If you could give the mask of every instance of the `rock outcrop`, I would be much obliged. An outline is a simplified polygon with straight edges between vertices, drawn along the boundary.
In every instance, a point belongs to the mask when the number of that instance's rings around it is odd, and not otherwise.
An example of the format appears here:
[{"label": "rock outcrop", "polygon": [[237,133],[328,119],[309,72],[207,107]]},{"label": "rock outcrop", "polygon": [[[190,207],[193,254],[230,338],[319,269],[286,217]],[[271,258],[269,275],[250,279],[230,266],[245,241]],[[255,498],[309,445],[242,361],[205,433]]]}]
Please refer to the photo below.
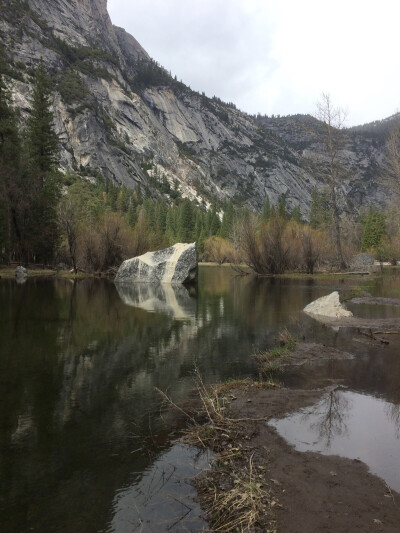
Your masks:
[{"label": "rock outcrop", "polygon": [[173,246],[163,250],[152,252],[124,261],[121,265],[115,279],[115,283],[130,283],[134,282],[179,284],[192,282],[196,279],[198,264],[197,248],[196,243],[186,244],[182,243],[178,243]]},{"label": "rock outcrop", "polygon": [[319,298],[313,302],[307,305],[303,310],[306,313],[311,315],[334,318],[352,317],[353,313],[345,308],[345,306],[340,302],[339,298],[339,294],[336,290],[334,292],[326,296]]}]

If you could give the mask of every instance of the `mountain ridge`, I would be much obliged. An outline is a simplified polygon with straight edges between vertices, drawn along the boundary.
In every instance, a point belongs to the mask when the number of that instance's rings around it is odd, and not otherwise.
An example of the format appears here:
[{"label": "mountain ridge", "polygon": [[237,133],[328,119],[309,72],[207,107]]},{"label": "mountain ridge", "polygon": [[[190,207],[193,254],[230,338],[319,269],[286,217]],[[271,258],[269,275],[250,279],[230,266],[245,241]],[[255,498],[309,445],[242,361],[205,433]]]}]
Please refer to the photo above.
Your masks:
[{"label": "mountain ridge", "polygon": [[[308,211],[313,188],[325,187],[323,168],[314,162],[322,155],[318,137],[318,120],[304,115],[289,117],[253,117],[216,98],[209,98],[190,89],[154,61],[134,38],[123,29],[113,25],[107,11],[107,2],[90,0],[36,0],[7,2],[1,0],[2,12],[0,23],[0,35],[12,64],[11,82],[14,104],[21,109],[22,121],[29,113],[30,74],[41,57],[55,81],[54,102],[55,126],[61,142],[61,162],[65,169],[73,169],[84,176],[93,176],[98,172],[118,184],[133,188],[140,185],[149,189],[153,195],[163,196],[161,184],[165,180],[181,195],[206,205],[232,200],[237,204],[259,210],[266,198],[275,205],[283,195],[290,210],[299,205],[305,217]],[[347,131],[349,138],[340,156],[348,174],[339,187],[339,202],[343,211],[351,211],[369,203],[380,206],[388,200],[390,193],[377,178],[382,173],[384,138],[353,128]]]}]

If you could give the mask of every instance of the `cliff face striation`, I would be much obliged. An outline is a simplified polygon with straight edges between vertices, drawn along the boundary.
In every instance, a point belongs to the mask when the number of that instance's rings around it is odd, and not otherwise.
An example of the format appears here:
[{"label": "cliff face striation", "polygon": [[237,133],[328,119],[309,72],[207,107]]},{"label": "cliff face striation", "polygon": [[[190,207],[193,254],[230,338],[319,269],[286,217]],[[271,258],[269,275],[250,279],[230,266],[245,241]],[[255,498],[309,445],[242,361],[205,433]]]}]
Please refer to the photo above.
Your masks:
[{"label": "cliff face striation", "polygon": [[[278,118],[252,117],[215,98],[211,99],[191,90],[152,60],[136,40],[121,28],[113,26],[108,14],[106,0],[0,0],[0,36],[11,62],[10,79],[14,102],[21,110],[21,121],[29,114],[32,71],[42,57],[54,80],[54,112],[62,149],[62,164],[64,168],[71,168],[83,175],[94,176],[100,172],[117,183],[132,188],[140,184],[146,186],[156,195],[168,197],[171,191],[207,204],[216,200],[232,200],[237,204],[259,209],[267,197],[274,204],[284,194],[289,209],[299,204],[304,215],[308,212],[312,188],[324,186],[324,174],[318,132],[321,124],[311,117],[297,116]],[[349,130],[347,143],[341,154],[341,160],[347,171],[339,194],[342,210],[358,208],[362,204],[380,204],[386,200],[389,193],[379,182],[383,158],[383,137],[370,134],[367,130]]]}]

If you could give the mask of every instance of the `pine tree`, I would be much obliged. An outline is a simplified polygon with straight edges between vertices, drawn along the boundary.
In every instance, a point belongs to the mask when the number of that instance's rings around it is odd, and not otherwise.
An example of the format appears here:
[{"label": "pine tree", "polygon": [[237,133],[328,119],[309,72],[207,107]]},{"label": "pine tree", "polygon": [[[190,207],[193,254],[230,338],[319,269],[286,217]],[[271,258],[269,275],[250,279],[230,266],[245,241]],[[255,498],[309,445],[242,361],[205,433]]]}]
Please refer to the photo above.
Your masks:
[{"label": "pine tree", "polygon": [[4,75],[7,70],[7,66],[3,51],[4,50],[0,49],[0,257],[10,256],[11,250],[18,252],[20,247],[21,239],[20,221],[19,213],[23,197],[20,187],[20,164],[21,142],[18,130],[17,122],[15,113],[10,104],[10,93],[5,82]]},{"label": "pine tree", "polygon": [[177,214],[177,210],[173,208],[170,208],[167,213],[166,220],[166,229],[165,233],[168,241],[171,246],[177,242],[178,225]]},{"label": "pine tree", "polygon": [[202,211],[198,209],[195,214],[194,238],[198,243],[202,232],[204,233],[204,224],[205,226],[204,219],[204,215]]},{"label": "pine tree", "polygon": [[262,220],[267,222],[271,217],[271,204],[269,199],[268,196],[267,196],[264,203],[262,208],[262,212],[261,217],[262,215]]},{"label": "pine tree", "polygon": [[164,235],[166,230],[166,225],[167,209],[164,202],[162,201],[158,201],[156,205],[155,215],[156,221],[155,219],[157,233],[161,235]]},{"label": "pine tree", "polygon": [[364,252],[372,248],[376,250],[380,245],[384,236],[386,235],[386,222],[384,213],[377,210],[373,208],[370,208],[366,216],[362,220],[363,228],[363,232],[361,244],[361,248],[363,252]]},{"label": "pine tree", "polygon": [[229,237],[230,232],[233,225],[234,217],[234,207],[232,202],[229,202],[223,216],[220,229],[219,232],[219,236],[220,236],[225,239]]},{"label": "pine tree", "polygon": [[51,109],[51,84],[42,60],[41,60],[35,74],[31,113],[28,119],[25,135],[25,152],[31,193],[29,209],[29,219],[28,224],[30,231],[29,241],[30,245],[30,255],[33,260],[47,261],[51,259],[59,238],[59,230],[57,222],[57,206],[60,196],[61,187],[60,176],[57,170],[59,150],[59,142],[53,126],[54,119]]},{"label": "pine tree", "polygon": [[221,222],[214,206],[209,209],[207,213],[206,228],[206,232],[208,236],[217,235],[219,231],[221,223]]},{"label": "pine tree", "polygon": [[180,207],[179,218],[178,233],[178,237],[181,242],[187,243],[192,242],[193,238],[195,221],[191,202],[186,198],[182,203]]},{"label": "pine tree", "polygon": [[284,195],[282,194],[279,199],[278,203],[278,207],[277,212],[278,210],[278,214],[282,219],[286,219],[288,218],[288,214],[286,204],[286,199]]},{"label": "pine tree", "polygon": [[54,118],[51,109],[51,82],[42,60],[41,59],[35,73],[31,112],[27,122],[26,139],[26,146],[30,164],[34,166],[35,170],[45,173],[55,170],[57,168],[59,153],[59,141],[54,129]]},{"label": "pine tree", "polygon": [[299,224],[302,223],[302,218],[301,213],[300,206],[297,205],[294,209],[291,215],[291,219]]},{"label": "pine tree", "polygon": [[327,190],[319,191],[314,187],[311,194],[311,199],[309,219],[310,225],[313,229],[323,228],[332,223],[332,212],[329,199],[329,194]]}]

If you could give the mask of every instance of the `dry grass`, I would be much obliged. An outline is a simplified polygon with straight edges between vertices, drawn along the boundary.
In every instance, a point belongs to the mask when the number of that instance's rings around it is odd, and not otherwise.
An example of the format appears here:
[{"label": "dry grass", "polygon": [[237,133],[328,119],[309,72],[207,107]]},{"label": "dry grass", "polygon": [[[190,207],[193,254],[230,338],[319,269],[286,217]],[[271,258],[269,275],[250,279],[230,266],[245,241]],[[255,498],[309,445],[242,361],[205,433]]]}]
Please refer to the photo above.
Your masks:
[{"label": "dry grass", "polygon": [[[273,508],[276,503],[271,493],[259,480],[259,476],[253,462],[253,455],[251,455],[246,463],[242,459],[235,468],[234,460],[228,459],[232,471],[223,473],[218,466],[205,478],[200,479],[197,483],[197,488],[203,504],[207,511],[208,518],[212,525],[212,531],[219,531],[228,533],[262,531],[266,533],[276,532],[276,526],[273,514]],[[227,464],[227,458],[223,456],[223,462]],[[222,485],[226,486],[221,490]]]},{"label": "dry grass", "polygon": [[[188,444],[211,449],[218,454],[210,470],[194,481],[203,507],[206,513],[210,526],[210,531],[231,533],[236,532],[254,532],[262,531],[267,533],[276,531],[273,513],[273,508],[276,503],[269,488],[260,481],[261,473],[265,474],[265,466],[254,466],[254,455],[246,446],[248,435],[246,423],[261,419],[232,419],[227,416],[227,405],[236,397],[231,393],[233,389],[266,386],[249,380],[236,380],[214,386],[206,386],[196,369],[195,377],[198,396],[200,400],[200,408],[195,417],[169,400],[165,393],[160,392],[165,401],[189,418],[190,427],[183,437],[183,441]],[[269,386],[276,386],[273,382]]]}]

